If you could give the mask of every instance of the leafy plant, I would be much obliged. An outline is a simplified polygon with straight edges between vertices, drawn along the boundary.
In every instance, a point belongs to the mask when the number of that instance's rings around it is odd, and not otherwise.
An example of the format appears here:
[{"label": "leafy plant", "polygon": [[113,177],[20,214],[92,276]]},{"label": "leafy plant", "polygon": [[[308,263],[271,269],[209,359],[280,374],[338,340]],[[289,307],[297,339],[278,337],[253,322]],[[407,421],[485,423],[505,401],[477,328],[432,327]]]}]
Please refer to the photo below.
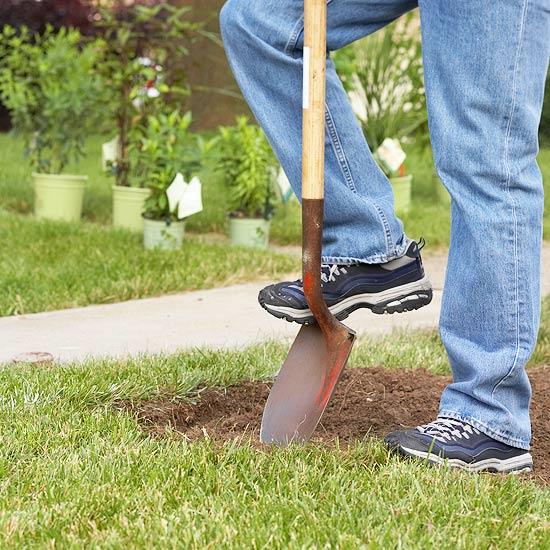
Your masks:
[{"label": "leafy plant", "polygon": [[76,30],[62,29],[55,33],[50,26],[43,35],[32,34],[24,27],[18,31],[6,25],[0,35],[0,97],[10,112],[15,129],[24,139],[27,153],[35,170],[45,173],[61,173],[69,161],[78,159],[82,156],[84,143],[91,129],[97,122],[98,105],[101,92],[100,81],[95,72],[97,65],[97,45],[95,41],[81,48],[81,34]]},{"label": "leafy plant", "polygon": [[424,92],[423,71],[420,40],[413,24],[413,18],[409,16],[379,32],[351,45],[335,54],[334,61],[360,121],[371,150],[375,151],[386,137],[401,139],[415,134],[423,139],[427,136],[427,115]]},{"label": "leafy plant", "polygon": [[[119,142],[118,158],[115,172],[117,185],[128,186],[137,183],[139,178],[130,178],[131,169],[129,154],[131,143],[132,127],[146,122],[149,116],[181,99],[189,93],[185,73],[177,71],[165,76],[162,68],[169,58],[180,58],[188,53],[185,42],[201,29],[201,25],[188,21],[186,17],[191,8],[187,6],[179,7],[171,5],[168,1],[162,0],[151,6],[135,3],[127,6],[124,0],[116,0],[112,6],[99,8],[96,25],[103,37],[101,41],[102,57],[101,72],[106,87],[111,92],[109,106],[117,125]],[[158,93],[151,95],[146,92],[153,82]]]},{"label": "leafy plant", "polygon": [[277,162],[275,157],[263,131],[258,126],[249,124],[246,117],[238,117],[235,127],[220,127],[220,156],[218,168],[229,190],[229,198],[228,202],[231,215],[252,218],[263,218],[268,219],[272,216],[274,199],[273,182],[273,175]]},{"label": "leafy plant", "polygon": [[181,115],[177,110],[167,114],[151,115],[147,118],[146,124],[137,127],[133,130],[132,143],[129,153],[133,168],[131,177],[139,187],[148,187],[152,190],[145,206],[145,216],[151,219],[167,220],[176,219],[175,214],[170,212],[166,191],[178,173],[181,172],[187,181],[200,172],[203,166],[203,161],[213,148],[215,142],[203,139],[201,135],[190,132],[192,117],[191,112]]}]

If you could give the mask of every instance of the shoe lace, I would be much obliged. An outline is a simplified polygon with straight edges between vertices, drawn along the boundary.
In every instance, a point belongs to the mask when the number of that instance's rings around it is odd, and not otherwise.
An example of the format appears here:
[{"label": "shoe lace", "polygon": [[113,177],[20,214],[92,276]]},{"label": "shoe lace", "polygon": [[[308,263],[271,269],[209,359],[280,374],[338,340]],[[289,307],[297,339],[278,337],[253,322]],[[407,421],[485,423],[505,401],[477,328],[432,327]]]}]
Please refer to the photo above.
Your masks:
[{"label": "shoe lace", "polygon": [[471,435],[477,435],[481,433],[478,430],[470,425],[457,420],[446,418],[439,418],[432,422],[418,427],[417,428],[418,431],[423,434],[428,435],[441,442],[456,441],[462,439],[469,439]]},{"label": "shoe lace", "polygon": [[329,282],[334,282],[338,276],[342,275],[347,273],[346,267],[335,264],[330,265],[326,264],[322,264],[321,269],[322,271],[321,276],[321,280],[326,283]]}]

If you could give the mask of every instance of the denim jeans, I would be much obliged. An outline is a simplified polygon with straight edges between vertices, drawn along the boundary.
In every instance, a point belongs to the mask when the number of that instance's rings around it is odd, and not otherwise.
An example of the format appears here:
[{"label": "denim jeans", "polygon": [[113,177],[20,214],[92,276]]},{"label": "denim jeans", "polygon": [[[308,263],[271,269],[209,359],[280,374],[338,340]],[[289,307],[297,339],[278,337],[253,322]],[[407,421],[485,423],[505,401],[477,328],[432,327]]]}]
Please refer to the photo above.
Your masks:
[{"label": "denim jeans", "polygon": [[[540,314],[540,268],[543,204],[542,178],[536,161],[538,142],[537,136],[550,49],[550,3],[546,0],[500,0],[493,2],[478,0],[328,0],[328,50],[336,50],[381,28],[411,9],[420,8],[429,127],[437,170],[452,199],[451,243],[439,330],[452,367],[453,381],[442,395],[440,415],[466,421],[495,439],[528,450],[531,438],[529,407],[531,390],[525,367],[536,343]],[[266,133],[298,196],[300,196],[301,150],[303,2],[296,0],[228,0],[221,13],[222,36],[233,72],[252,111]],[[331,60],[327,59],[326,153],[326,186],[323,258],[325,263],[384,262],[403,255],[408,241],[401,222],[395,215],[391,185],[374,161]]]}]

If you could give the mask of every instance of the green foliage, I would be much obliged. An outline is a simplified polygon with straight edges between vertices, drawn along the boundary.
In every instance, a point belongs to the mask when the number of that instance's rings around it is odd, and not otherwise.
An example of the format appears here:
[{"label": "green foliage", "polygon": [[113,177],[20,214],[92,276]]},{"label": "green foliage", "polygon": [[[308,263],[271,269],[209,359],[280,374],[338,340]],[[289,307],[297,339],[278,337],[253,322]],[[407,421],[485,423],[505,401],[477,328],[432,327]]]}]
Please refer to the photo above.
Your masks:
[{"label": "green foliage", "polygon": [[130,149],[130,157],[132,168],[131,178],[140,187],[149,187],[152,193],[146,202],[145,216],[154,219],[175,219],[175,214],[170,213],[166,191],[178,172],[182,173],[187,181],[200,172],[203,166],[203,161],[212,149],[214,144],[214,140],[206,140],[201,136],[190,131],[192,116],[190,112],[182,116],[177,110],[167,114],[151,115],[146,119],[146,123],[135,127],[132,133]]},{"label": "green foliage", "polygon": [[335,54],[334,60],[345,87],[352,95],[354,105],[361,106],[357,110],[363,130],[371,149],[375,151],[386,137],[402,139],[413,135],[427,144],[427,113],[424,94],[423,71],[420,40],[413,26],[413,18],[409,16],[379,32],[351,45]]},{"label": "green foliage", "polygon": [[276,159],[262,129],[256,125],[249,124],[246,117],[238,117],[235,127],[220,127],[220,156],[218,169],[223,176],[225,183],[229,189],[229,198],[228,205],[232,215],[253,218],[263,217],[268,220],[273,212],[274,193],[273,188],[273,176],[277,163]]},{"label": "green foliage", "polygon": [[[190,6],[177,7],[163,0],[150,7],[137,4],[126,6],[120,1],[113,6],[100,8],[97,26],[103,37],[101,41],[101,74],[110,93],[108,107],[117,125],[119,140],[119,151],[116,169],[116,185],[128,186],[140,180],[130,180],[131,167],[129,156],[131,145],[132,127],[144,123],[149,115],[157,113],[167,105],[180,104],[183,97],[190,94],[184,71],[176,71],[167,76],[164,66],[170,59],[181,58],[188,53],[185,43],[202,28],[200,24],[186,20]],[[161,97],[150,97],[145,93],[147,83],[154,83]]]},{"label": "green foliage", "polygon": [[83,154],[84,141],[92,128],[97,124],[101,91],[100,81],[95,72],[97,64],[97,43],[91,43],[81,48],[81,37],[78,31],[65,29],[55,32],[50,28],[42,35],[33,35],[23,27],[19,32],[6,25],[0,35],[0,98],[10,111],[15,129],[24,138],[26,151],[35,170],[45,173],[61,173],[69,161],[79,159]]}]

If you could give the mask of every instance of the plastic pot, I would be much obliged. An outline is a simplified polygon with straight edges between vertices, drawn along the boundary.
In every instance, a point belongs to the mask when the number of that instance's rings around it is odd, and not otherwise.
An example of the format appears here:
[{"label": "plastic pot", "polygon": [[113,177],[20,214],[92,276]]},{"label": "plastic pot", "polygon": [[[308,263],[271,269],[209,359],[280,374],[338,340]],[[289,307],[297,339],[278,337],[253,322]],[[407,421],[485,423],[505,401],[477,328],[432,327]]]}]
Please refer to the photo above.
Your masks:
[{"label": "plastic pot", "polygon": [[143,243],[145,248],[149,250],[151,249],[174,250],[181,248],[183,242],[185,230],[185,221],[173,221],[169,224],[164,220],[154,220],[143,218]]},{"label": "plastic pot", "polygon": [[406,176],[389,178],[393,189],[395,204],[395,209],[397,213],[408,214],[411,208],[412,188],[413,175],[408,175]]},{"label": "plastic pot", "polygon": [[74,175],[48,174],[32,173],[35,192],[35,199],[34,212],[36,217],[40,219],[48,219],[68,221],[79,221],[81,217],[85,189],[88,178],[87,176]]},{"label": "plastic pot", "polygon": [[270,225],[270,221],[262,218],[244,218],[230,217],[229,224],[229,235],[231,243],[235,245],[262,248],[267,248],[269,240]]},{"label": "plastic pot", "polygon": [[135,232],[139,232],[143,231],[143,218],[144,204],[150,193],[149,189],[127,187],[112,185],[113,195],[113,226],[128,229]]}]

